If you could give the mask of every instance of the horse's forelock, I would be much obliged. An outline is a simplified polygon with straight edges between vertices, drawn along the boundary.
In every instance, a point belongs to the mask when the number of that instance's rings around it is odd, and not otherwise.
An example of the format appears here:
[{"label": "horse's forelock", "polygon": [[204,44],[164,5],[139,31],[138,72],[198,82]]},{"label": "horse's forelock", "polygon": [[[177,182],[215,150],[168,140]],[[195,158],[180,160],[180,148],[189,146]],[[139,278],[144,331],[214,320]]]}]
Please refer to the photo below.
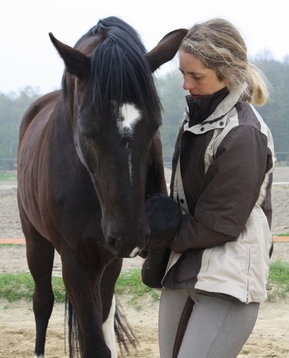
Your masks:
[{"label": "horse's forelock", "polygon": [[122,20],[116,17],[110,17],[103,19],[99,20],[98,24],[91,29],[88,33],[89,34],[93,35],[101,33],[105,36],[113,37],[115,33],[118,35],[122,35],[118,32],[120,31],[124,34],[127,34],[142,50],[144,52],[146,51],[142,43],[138,34],[134,28]]},{"label": "horse's forelock", "polygon": [[100,21],[93,31],[98,34],[101,31],[105,34],[103,42],[98,45],[92,57],[91,64],[91,81],[94,103],[95,106],[105,112],[109,110],[110,100],[118,103],[129,102],[135,102],[143,111],[155,112],[160,113],[160,105],[149,66],[144,56],[146,51],[136,31],[129,25],[117,18],[112,17]]},{"label": "horse's forelock", "polygon": [[[151,118],[155,113],[155,117],[160,117],[161,105],[155,87],[150,68],[144,55],[146,51],[136,31],[129,25],[120,19],[115,17],[110,17],[102,20],[79,39],[75,46],[76,48],[82,45],[84,40],[90,37],[101,35],[102,41],[98,43],[92,55],[91,59],[90,88],[92,105],[101,113],[105,116],[110,114],[111,106],[111,101],[120,105],[126,102],[131,102],[136,104],[141,111],[149,113]],[[65,71],[62,82],[62,86],[66,99],[69,92],[67,80],[69,80],[70,75]]]}]

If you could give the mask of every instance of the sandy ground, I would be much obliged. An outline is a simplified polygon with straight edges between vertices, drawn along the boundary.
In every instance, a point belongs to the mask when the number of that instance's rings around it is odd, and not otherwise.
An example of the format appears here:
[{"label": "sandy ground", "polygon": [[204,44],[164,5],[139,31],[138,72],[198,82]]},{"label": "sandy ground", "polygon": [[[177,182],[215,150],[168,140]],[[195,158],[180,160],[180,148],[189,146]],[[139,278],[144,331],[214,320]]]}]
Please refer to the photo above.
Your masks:
[{"label": "sandy ground", "polygon": [[[266,302],[262,304],[257,322],[253,332],[238,358],[289,358],[289,299],[273,302]],[[10,303],[0,298],[0,358],[31,358],[33,354],[34,338],[34,321],[31,303],[22,301],[15,303]],[[157,320],[158,302],[148,302],[142,301],[133,306],[127,301],[128,297],[122,297],[121,302],[127,317],[140,343],[137,351],[132,350],[130,355],[124,355],[124,357],[147,358],[159,358],[158,352],[157,329]],[[0,190],[0,238],[8,238],[23,237],[19,221],[16,200],[16,188],[7,190]],[[63,304],[56,304],[50,321],[47,341],[46,358],[66,358],[64,346],[65,337],[64,314]],[[273,221],[272,230],[274,234],[289,233],[289,185],[274,185],[273,190]],[[25,245],[0,245],[0,272],[28,272],[25,255]],[[289,262],[289,243],[276,243],[272,260],[281,259]],[[275,175],[275,181],[289,181],[289,168],[278,168]],[[140,258],[125,261],[124,269],[131,267],[140,267],[142,262]],[[56,257],[54,271],[55,275],[61,275],[61,267],[59,257]]]}]

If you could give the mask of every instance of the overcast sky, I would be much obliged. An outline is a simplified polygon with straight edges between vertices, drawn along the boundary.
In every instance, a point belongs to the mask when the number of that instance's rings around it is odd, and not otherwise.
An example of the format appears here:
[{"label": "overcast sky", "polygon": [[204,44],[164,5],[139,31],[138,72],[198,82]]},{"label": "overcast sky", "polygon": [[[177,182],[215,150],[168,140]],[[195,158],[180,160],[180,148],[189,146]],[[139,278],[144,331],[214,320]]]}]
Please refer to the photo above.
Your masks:
[{"label": "overcast sky", "polygon": [[[234,23],[240,30],[247,44],[249,55],[252,57],[268,48],[276,59],[281,60],[289,53],[289,38],[288,2],[284,0],[269,1],[265,0],[189,0],[175,0],[171,3],[167,0],[66,0],[5,0],[1,2],[0,19],[0,42],[1,46],[0,61],[0,92],[5,93],[22,89],[26,86],[36,87],[41,92],[45,92],[59,88],[63,69],[63,63],[50,41],[47,32],[51,32],[61,41],[71,46],[88,30],[97,23],[98,19],[110,16],[118,16],[134,27],[140,35],[147,49],[150,50],[168,32],[177,28],[184,27],[189,28],[195,23],[215,17],[223,17]],[[178,65],[176,58],[169,67]]]}]

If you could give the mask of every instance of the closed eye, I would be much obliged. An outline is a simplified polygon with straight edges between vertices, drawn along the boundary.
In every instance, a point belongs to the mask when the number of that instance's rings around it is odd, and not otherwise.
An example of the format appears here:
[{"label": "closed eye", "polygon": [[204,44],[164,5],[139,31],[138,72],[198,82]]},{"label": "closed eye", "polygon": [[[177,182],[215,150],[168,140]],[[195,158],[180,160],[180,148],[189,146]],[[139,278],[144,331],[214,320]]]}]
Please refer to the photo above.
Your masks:
[{"label": "closed eye", "polygon": [[193,72],[189,72],[185,73],[182,69],[179,68],[180,71],[185,78],[185,76],[189,76],[191,77],[195,80],[198,81],[204,78],[204,75],[202,75],[198,73]]}]

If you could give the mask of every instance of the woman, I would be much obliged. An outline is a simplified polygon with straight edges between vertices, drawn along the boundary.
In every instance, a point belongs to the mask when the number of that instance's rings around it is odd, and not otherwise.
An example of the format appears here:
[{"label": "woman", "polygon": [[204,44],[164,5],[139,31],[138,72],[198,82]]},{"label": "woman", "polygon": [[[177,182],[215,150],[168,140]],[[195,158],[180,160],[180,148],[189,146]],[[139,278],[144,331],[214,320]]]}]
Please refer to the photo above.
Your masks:
[{"label": "woman", "polygon": [[252,331],[257,318],[259,303],[266,298],[266,285],[272,238],[270,230],[271,218],[271,199],[270,195],[274,162],[274,153],[272,137],[268,128],[252,104],[261,105],[266,102],[268,92],[265,81],[260,72],[248,61],[246,45],[237,29],[226,20],[215,19],[193,26],[184,39],[179,50],[180,71],[183,75],[183,88],[191,93],[186,97],[188,106],[176,143],[173,164],[171,195],[180,204],[183,213],[181,223],[175,236],[170,245],[171,255],[164,279],[160,303],[159,330],[160,358],[231,358],[236,357]]}]

